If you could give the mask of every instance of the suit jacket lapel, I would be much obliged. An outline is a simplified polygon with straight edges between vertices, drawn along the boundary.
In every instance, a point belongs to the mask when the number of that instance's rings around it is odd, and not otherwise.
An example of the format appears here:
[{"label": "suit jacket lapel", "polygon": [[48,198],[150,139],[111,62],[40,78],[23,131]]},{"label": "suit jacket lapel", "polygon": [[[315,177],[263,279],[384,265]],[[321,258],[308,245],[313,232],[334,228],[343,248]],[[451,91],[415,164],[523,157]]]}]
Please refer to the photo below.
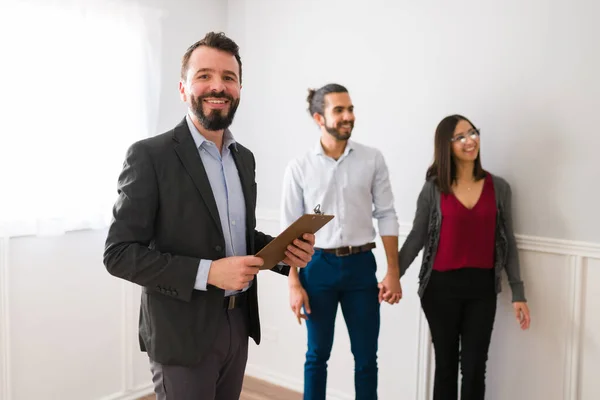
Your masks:
[{"label": "suit jacket lapel", "polygon": [[249,164],[246,160],[246,157],[233,146],[231,148],[234,161],[240,177],[243,192],[245,199],[246,206],[247,212],[250,205],[248,199],[252,198],[251,197],[251,193],[252,179],[250,175],[248,170]]},{"label": "suit jacket lapel", "polygon": [[208,209],[211,216],[221,236],[223,236],[223,233],[217,206],[207,174],[194,141],[184,118],[182,122],[174,129],[175,150],[183,165],[186,170],[191,177]]},{"label": "suit jacket lapel", "polygon": [[240,179],[245,201],[246,212],[247,242],[249,249],[254,249],[253,237],[250,233],[250,225],[254,211],[252,188],[254,181],[249,169],[252,164],[247,158],[243,151],[239,151],[234,145],[231,149],[233,157]]}]

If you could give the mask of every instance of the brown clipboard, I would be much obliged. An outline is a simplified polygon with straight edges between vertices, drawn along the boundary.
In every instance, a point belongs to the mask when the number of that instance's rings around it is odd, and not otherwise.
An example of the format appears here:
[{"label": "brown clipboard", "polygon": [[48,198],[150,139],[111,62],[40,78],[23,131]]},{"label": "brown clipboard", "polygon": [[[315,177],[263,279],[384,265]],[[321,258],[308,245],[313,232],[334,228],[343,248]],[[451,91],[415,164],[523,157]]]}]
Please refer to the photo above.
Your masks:
[{"label": "brown clipboard", "polygon": [[335,217],[332,215],[326,215],[319,212],[314,214],[305,214],[300,217],[268,244],[254,255],[263,259],[265,263],[259,268],[262,270],[271,269],[284,259],[288,245],[305,233],[310,233],[314,234]]}]

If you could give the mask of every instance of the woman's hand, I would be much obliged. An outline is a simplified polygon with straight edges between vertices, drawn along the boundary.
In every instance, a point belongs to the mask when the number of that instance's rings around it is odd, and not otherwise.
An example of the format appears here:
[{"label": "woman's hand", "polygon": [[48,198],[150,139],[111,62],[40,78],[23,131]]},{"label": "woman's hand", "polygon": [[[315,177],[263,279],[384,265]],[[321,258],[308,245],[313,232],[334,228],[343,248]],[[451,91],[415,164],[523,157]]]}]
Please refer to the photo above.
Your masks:
[{"label": "woman's hand", "polygon": [[514,302],[513,305],[515,316],[522,330],[528,329],[530,325],[530,312],[526,302]]},{"label": "woman's hand", "polygon": [[[290,300],[290,306],[296,317],[299,324],[301,324],[301,319],[308,320],[308,315],[311,311],[309,303],[309,299],[307,293],[301,285],[300,282],[289,286]],[[301,313],[304,308],[305,313]]]}]

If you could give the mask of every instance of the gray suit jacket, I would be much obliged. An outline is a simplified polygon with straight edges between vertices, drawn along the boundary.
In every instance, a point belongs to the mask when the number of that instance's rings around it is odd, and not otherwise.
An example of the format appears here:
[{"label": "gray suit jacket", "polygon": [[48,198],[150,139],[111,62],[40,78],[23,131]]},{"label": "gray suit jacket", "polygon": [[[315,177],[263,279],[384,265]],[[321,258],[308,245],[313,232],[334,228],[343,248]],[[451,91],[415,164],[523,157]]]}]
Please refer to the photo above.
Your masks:
[{"label": "gray suit jacket", "polygon": [[[137,284],[143,287],[139,323],[140,350],[146,351],[151,359],[162,364],[191,365],[198,363],[214,341],[223,312],[224,290],[209,285],[207,291],[193,290],[200,259],[216,260],[225,257],[225,242],[215,201],[202,161],[184,118],[174,129],[163,134],[134,143],[129,149],[118,182],[118,198],[113,210],[113,219],[107,236],[104,254],[104,264],[110,274]],[[256,222],[255,213],[257,192],[254,155],[239,143],[232,152],[241,182],[246,204],[247,253],[253,255],[273,238],[255,230]],[[257,278],[248,291],[249,333],[256,343],[260,344],[260,329],[257,296]],[[288,275],[289,267],[277,268],[273,271]]]}]

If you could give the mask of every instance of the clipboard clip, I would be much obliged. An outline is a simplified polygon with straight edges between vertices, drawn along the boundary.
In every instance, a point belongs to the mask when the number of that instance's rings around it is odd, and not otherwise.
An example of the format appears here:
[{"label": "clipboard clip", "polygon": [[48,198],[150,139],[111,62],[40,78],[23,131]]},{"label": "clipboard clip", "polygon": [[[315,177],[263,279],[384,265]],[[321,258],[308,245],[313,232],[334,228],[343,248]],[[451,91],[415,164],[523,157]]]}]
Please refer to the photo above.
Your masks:
[{"label": "clipboard clip", "polygon": [[324,213],[320,210],[320,204],[316,204],[318,205],[313,209],[314,214],[321,215]]}]

